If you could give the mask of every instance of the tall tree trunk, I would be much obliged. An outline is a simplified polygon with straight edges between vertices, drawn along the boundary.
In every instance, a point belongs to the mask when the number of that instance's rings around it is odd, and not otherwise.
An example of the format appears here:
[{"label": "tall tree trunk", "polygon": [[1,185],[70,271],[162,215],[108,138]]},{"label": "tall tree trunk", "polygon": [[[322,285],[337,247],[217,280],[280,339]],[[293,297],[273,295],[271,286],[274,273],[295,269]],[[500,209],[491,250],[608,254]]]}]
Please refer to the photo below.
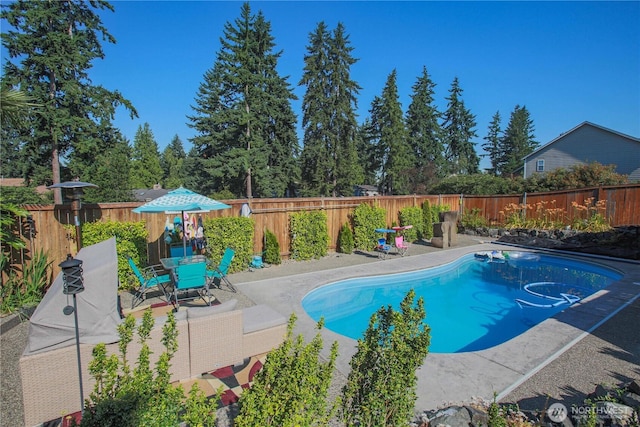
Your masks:
[{"label": "tall tree trunk", "polygon": [[248,93],[248,88],[249,87],[245,86],[245,110],[247,114],[247,126],[246,130],[247,146],[247,160],[246,183],[246,197],[251,200],[252,196],[252,186],[251,179],[252,181],[251,170],[250,154],[251,146],[250,139],[251,135],[250,124],[250,119],[249,115],[250,109],[249,105],[247,101]]},{"label": "tall tree trunk", "polygon": [[[53,184],[57,184],[61,182],[60,171],[59,152],[56,132],[53,126],[51,126],[50,130],[52,149],[51,163],[52,169],[52,178]],[[56,89],[55,78],[55,73],[51,71],[49,73],[49,98],[53,101]],[[61,188],[54,188],[54,204],[63,204],[62,196],[62,192]]]}]

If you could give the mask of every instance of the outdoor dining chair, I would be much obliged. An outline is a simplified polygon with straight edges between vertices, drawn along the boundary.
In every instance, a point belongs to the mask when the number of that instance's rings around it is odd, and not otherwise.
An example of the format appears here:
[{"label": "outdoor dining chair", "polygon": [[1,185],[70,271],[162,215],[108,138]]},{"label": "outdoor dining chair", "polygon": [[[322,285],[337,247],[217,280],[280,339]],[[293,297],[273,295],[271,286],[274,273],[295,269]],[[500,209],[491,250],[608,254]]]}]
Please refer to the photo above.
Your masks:
[{"label": "outdoor dining chair", "polygon": [[219,288],[221,288],[222,281],[232,292],[237,292],[235,288],[228,279],[227,274],[230,266],[233,260],[236,252],[232,249],[227,247],[220,262],[216,268],[212,270],[207,270],[207,275],[210,282],[215,284]]},{"label": "outdoor dining chair", "polygon": [[206,261],[200,262],[189,262],[179,265],[172,270],[173,282],[162,286],[168,301],[177,307],[180,301],[191,300],[201,298],[210,306],[213,298],[209,288],[209,281],[207,276]]},{"label": "outdoor dining chair", "polygon": [[141,269],[136,265],[132,258],[128,255],[128,263],[138,281],[138,285],[134,292],[131,309],[133,309],[146,299],[146,293],[154,287],[161,291],[162,291],[161,284],[171,283],[171,278],[169,274],[160,275],[156,272],[164,270],[161,265],[154,265]]}]

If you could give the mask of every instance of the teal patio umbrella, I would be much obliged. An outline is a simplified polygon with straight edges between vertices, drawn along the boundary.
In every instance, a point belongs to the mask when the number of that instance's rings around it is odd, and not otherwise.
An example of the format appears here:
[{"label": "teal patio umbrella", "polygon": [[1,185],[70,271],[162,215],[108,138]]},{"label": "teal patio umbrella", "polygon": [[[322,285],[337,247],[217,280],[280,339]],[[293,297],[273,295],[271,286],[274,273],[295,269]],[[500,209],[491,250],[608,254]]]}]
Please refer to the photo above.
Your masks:
[{"label": "teal patio umbrella", "polygon": [[[180,213],[182,222],[183,230],[186,230],[184,222],[184,213],[206,212],[230,208],[231,206],[181,187],[177,189],[169,192],[165,195],[144,204],[132,210],[135,213],[158,213],[175,214]],[[186,233],[183,233],[183,239],[184,256],[186,256]]]}]

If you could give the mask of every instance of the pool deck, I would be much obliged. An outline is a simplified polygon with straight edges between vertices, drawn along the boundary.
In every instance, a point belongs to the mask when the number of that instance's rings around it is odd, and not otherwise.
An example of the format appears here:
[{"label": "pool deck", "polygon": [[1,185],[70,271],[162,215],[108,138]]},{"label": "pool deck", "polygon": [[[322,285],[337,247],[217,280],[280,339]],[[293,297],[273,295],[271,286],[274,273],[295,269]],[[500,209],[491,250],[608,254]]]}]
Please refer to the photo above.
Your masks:
[{"label": "pool deck", "polygon": [[[625,274],[622,279],[503,344],[482,351],[454,354],[428,354],[423,366],[417,371],[418,381],[416,410],[433,409],[451,404],[466,403],[479,398],[490,401],[496,393],[499,400],[508,399],[517,388],[580,341],[622,309],[634,303],[640,296],[640,263],[578,257],[583,259],[615,268]],[[284,315],[297,314],[296,333],[301,333],[308,339],[316,334],[315,323],[303,310],[301,302],[306,294],[317,287],[336,281],[350,278],[411,271],[444,264],[455,260],[465,254],[493,250],[526,250],[492,243],[480,243],[474,245],[403,257],[393,257],[369,263],[243,283],[236,282],[238,289],[252,300],[269,305]],[[339,355],[336,368],[346,376],[350,370],[349,363],[356,350],[356,341],[324,329],[322,333],[325,341],[324,356],[328,355],[330,344],[336,340],[339,344]]]}]

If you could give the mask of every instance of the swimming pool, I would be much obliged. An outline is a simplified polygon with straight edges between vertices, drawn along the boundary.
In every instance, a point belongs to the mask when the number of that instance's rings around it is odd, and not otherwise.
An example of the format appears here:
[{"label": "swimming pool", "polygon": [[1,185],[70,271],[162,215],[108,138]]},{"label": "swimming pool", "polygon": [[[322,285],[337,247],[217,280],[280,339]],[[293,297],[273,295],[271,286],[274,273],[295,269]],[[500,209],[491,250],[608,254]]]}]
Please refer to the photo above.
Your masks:
[{"label": "swimming pool", "polygon": [[373,313],[383,306],[391,305],[396,309],[409,290],[413,288],[417,297],[423,296],[427,313],[426,322],[431,328],[430,353],[456,353],[483,350],[505,342],[570,306],[574,302],[590,295],[622,277],[618,271],[593,263],[543,254],[510,251],[504,253],[508,259],[500,257],[479,257],[475,254],[468,254],[451,263],[419,271],[344,280],[320,287],[307,294],[301,302],[304,309],[315,322],[324,317],[326,328],[342,335],[355,339],[361,338]]}]

